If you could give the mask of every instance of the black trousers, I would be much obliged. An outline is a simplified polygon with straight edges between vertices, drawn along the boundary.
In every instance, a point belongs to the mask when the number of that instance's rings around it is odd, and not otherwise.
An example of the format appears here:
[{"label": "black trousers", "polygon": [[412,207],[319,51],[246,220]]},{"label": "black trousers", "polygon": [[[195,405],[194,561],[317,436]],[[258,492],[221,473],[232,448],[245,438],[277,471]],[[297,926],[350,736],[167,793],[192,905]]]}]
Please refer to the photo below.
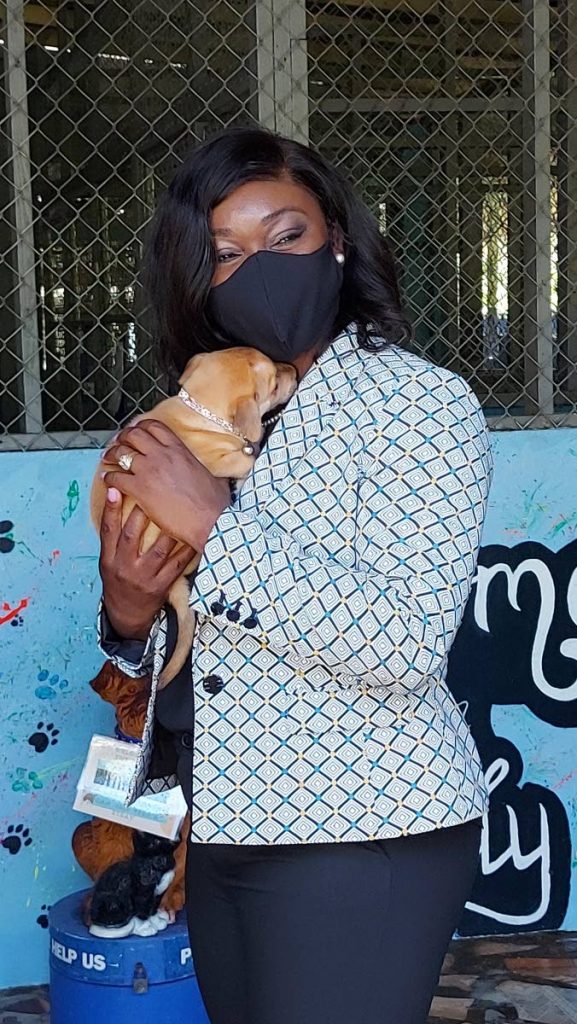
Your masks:
[{"label": "black trousers", "polygon": [[187,865],[187,909],[192,952],[204,1001],[212,1024],[424,1024],[446,950],[472,888],[479,852],[481,819],[463,825],[393,840],[284,846],[245,846],[190,844]]}]

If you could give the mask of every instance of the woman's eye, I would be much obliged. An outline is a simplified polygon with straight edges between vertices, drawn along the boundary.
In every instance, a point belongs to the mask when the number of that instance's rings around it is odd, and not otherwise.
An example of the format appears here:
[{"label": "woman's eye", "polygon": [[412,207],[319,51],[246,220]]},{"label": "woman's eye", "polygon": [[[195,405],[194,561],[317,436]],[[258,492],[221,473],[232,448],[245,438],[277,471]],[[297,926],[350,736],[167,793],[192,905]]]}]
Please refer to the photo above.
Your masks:
[{"label": "woman's eye", "polygon": [[239,257],[239,253],[229,252],[217,252],[217,263],[225,263],[231,260],[235,259]]},{"label": "woman's eye", "polygon": [[303,235],[303,230],[301,230],[288,232],[282,236],[274,242],[274,246],[282,245],[286,245],[291,243],[299,239]]}]

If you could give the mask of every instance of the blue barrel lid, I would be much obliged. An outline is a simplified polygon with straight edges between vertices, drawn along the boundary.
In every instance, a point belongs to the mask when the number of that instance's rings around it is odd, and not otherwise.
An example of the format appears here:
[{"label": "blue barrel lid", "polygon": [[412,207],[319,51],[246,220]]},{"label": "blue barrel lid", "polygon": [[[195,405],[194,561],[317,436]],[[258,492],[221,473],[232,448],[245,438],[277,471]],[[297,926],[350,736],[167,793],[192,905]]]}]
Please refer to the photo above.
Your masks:
[{"label": "blue barrel lid", "polygon": [[49,913],[50,964],[53,969],[73,979],[92,984],[132,986],[135,979],[146,979],[150,985],[191,977],[195,975],[184,913],[179,914],[175,923],[152,937],[129,936],[121,939],[103,939],[92,936],[82,921],[81,908],[87,890],[72,894],[53,905]]}]

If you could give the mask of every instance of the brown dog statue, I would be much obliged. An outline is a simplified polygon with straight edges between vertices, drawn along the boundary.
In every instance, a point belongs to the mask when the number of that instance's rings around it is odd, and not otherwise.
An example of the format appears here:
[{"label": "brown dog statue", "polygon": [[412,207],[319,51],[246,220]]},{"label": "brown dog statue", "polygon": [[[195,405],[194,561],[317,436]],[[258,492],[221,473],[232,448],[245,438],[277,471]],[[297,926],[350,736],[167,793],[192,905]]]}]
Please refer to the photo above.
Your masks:
[{"label": "brown dog statue", "polygon": [[[79,864],[92,880],[96,881],[107,868],[131,857],[133,853],[133,830],[126,826],[98,818],[79,824],[73,835],[72,842],[73,852]],[[133,679],[124,674],[108,660],[90,684],[97,694],[114,706],[119,730],[126,736],[137,739],[142,736],[150,682],[149,678]],[[185,897],[184,883],[187,842],[190,829],[190,818],[187,813],[181,829],[180,842],[174,854],[176,864],[174,878],[161,900],[160,909],[167,912],[171,921],[184,905]],[[89,923],[89,899],[84,908],[84,920]]]}]

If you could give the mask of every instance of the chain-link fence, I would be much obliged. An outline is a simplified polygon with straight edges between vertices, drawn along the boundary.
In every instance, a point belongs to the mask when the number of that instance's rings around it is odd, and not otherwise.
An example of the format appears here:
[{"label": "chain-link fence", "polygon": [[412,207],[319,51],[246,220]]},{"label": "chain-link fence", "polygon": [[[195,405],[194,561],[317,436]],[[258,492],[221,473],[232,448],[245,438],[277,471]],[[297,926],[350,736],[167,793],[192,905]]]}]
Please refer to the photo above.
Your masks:
[{"label": "chain-link fence", "polygon": [[158,380],[140,310],[137,275],[144,230],[159,195],[186,149],[223,125],[260,123],[315,145],[342,167],[378,216],[400,262],[403,288],[419,352],[465,375],[479,395],[493,425],[504,427],[577,424],[577,3],[573,0],[258,0],[6,0],[0,8],[5,105],[0,132],[0,208],[3,260],[0,271],[0,353],[2,448],[95,445],[137,408],[148,408],[159,396]]}]

